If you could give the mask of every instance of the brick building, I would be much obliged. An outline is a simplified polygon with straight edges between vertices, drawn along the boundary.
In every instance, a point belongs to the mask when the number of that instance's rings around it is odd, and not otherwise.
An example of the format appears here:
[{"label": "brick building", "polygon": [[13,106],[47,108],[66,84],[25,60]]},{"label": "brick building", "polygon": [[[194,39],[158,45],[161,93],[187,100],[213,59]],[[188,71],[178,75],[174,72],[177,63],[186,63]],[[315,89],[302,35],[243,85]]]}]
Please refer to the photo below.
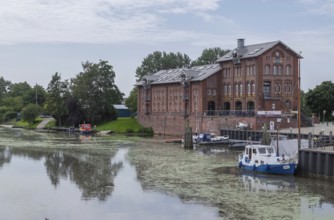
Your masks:
[{"label": "brick building", "polygon": [[293,114],[298,108],[298,79],[300,55],[280,41],[271,42],[245,46],[244,39],[238,39],[236,48],[217,60],[215,64],[167,70],[162,70],[145,78],[137,84],[138,90],[138,120],[144,126],[153,128],[155,133],[177,135],[181,135],[186,125],[192,126],[194,132],[212,132],[219,133],[221,129],[234,128],[241,122],[247,124],[249,129],[261,129],[264,123],[272,129],[287,127],[297,127],[297,118]]}]

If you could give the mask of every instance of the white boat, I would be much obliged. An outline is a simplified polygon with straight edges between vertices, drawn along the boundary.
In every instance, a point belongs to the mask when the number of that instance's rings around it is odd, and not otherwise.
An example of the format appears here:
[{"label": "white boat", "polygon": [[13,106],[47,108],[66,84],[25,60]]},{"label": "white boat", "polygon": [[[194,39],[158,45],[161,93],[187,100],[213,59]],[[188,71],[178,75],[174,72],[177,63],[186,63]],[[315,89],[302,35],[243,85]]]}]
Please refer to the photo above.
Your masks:
[{"label": "white boat", "polygon": [[212,143],[223,143],[223,142],[228,140],[229,138],[229,136],[227,135],[222,136],[218,136],[213,133],[200,133],[202,134],[194,135],[193,136],[193,143],[199,144],[202,143],[202,144],[205,143],[209,144]]},{"label": "white boat", "polygon": [[295,173],[297,166],[297,159],[296,155],[290,155],[278,154],[278,153],[273,145],[267,146],[269,145],[246,145],[244,152],[238,156],[238,165],[240,169],[256,172],[272,174],[285,174],[292,175]]}]

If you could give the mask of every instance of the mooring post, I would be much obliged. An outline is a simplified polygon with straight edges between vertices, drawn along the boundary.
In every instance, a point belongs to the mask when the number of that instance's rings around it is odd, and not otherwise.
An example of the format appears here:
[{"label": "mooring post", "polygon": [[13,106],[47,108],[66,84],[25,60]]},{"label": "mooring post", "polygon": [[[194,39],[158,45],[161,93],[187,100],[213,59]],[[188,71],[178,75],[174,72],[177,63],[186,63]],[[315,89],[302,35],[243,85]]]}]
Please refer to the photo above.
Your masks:
[{"label": "mooring post", "polygon": [[192,130],[192,128],[188,126],[186,128],[185,126],[184,139],[184,148],[193,148]]},{"label": "mooring post", "polygon": [[308,143],[309,146],[307,147],[311,148],[312,146],[312,136],[311,132],[309,132],[308,137],[309,145]]},{"label": "mooring post", "polygon": [[329,146],[333,145],[331,146],[333,146],[333,150],[334,150],[334,146],[332,141],[333,135],[332,136],[332,131],[330,131],[329,134]]}]

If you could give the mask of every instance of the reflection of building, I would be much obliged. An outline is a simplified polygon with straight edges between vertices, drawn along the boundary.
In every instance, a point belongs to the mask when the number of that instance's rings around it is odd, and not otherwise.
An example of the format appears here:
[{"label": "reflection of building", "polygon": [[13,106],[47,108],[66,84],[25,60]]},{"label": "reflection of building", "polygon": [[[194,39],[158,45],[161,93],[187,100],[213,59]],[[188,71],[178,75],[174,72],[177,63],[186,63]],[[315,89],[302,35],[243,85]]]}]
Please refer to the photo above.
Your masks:
[{"label": "reflection of building", "polygon": [[[251,129],[261,129],[262,125],[271,121],[277,122],[277,118],[291,114],[291,110],[297,110],[298,72],[298,63],[299,55],[283,43],[279,41],[246,46],[244,44],[244,39],[238,39],[238,47],[217,60],[216,64],[168,70],[162,70],[152,75],[146,77],[138,84],[138,119],[142,125],[153,128],[156,133],[179,134],[183,131],[184,125],[188,123],[195,131],[211,131],[218,132],[222,128],[234,128],[238,122],[247,123]],[[281,127],[295,127],[296,121],[291,119],[281,121]]]}]

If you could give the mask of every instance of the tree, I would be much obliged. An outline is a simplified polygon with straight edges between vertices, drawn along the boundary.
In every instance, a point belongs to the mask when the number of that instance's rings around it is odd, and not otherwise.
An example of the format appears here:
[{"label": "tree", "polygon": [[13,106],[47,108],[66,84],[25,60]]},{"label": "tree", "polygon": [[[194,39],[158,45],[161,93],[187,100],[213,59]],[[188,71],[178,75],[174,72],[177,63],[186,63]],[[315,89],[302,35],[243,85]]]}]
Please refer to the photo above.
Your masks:
[{"label": "tree", "polygon": [[9,107],[12,111],[19,112],[21,111],[24,106],[23,104],[23,100],[21,96],[14,97],[10,96],[3,98],[3,102],[2,102],[4,106]]},{"label": "tree", "polygon": [[11,82],[6,80],[2,77],[0,77],[0,104],[2,100],[2,98],[3,98],[7,95],[9,88],[11,84]]},{"label": "tree", "polygon": [[334,109],[334,84],[330,81],[325,81],[318,85],[313,89],[310,89],[306,94],[305,98],[306,102],[306,106],[314,113],[322,119],[329,120],[330,120],[332,116],[331,115]]},{"label": "tree", "polygon": [[15,83],[10,85],[9,89],[8,96],[15,97],[22,97],[24,107],[30,103],[34,103],[35,99],[34,100],[35,94],[33,97],[30,95],[35,93],[34,92],[31,86],[26,82],[22,82],[18,83]]},{"label": "tree", "polygon": [[139,81],[146,75],[151,75],[161,70],[166,69],[172,69],[185,67],[189,67],[191,61],[188,55],[177,52],[176,54],[171,52],[171,53],[162,52],[158,51],[153,52],[153,53],[148,55],[142,62],[141,66],[136,69],[136,76],[138,81]]},{"label": "tree", "polygon": [[52,77],[52,78],[47,88],[47,98],[45,107],[47,111],[55,117],[59,126],[62,126],[62,118],[66,112],[65,102],[66,98],[69,94],[68,87],[68,82],[66,81],[62,81],[61,78],[61,74],[60,74],[56,72]]},{"label": "tree", "polygon": [[130,111],[134,113],[137,112],[137,89],[135,86],[131,91],[129,96],[125,101],[126,106],[128,107]]},{"label": "tree", "polygon": [[33,123],[40,113],[40,107],[35,105],[36,104],[28,104],[21,112],[21,116],[22,120],[26,121],[29,123],[29,127]]},{"label": "tree", "polygon": [[200,57],[196,60],[191,63],[191,66],[196,66],[209,64],[213,64],[217,61],[216,60],[223,56],[231,50],[224,50],[218,47],[215,47],[213,48],[204,49]]},{"label": "tree", "polygon": [[116,119],[117,115],[116,111],[113,106],[113,104],[121,103],[123,98],[124,94],[120,92],[114,81],[115,77],[115,73],[112,66],[107,63],[109,62],[100,60],[98,64],[87,62],[82,64],[83,72],[80,72],[75,78],[71,80],[71,89],[74,97],[78,102],[85,116],[87,121],[93,123],[99,123],[108,120]]}]

